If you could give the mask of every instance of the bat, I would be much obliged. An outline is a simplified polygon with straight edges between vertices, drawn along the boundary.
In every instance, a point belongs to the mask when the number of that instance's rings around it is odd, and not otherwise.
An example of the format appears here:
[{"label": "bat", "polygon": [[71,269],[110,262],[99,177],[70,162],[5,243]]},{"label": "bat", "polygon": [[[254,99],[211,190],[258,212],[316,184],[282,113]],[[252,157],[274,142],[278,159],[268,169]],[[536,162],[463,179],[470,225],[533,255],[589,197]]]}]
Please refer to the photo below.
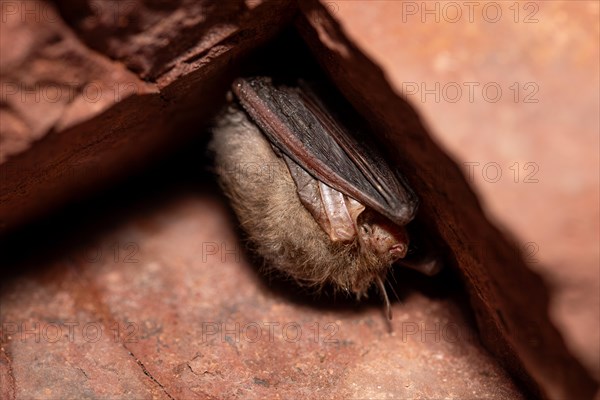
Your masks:
[{"label": "bat", "polygon": [[[255,247],[270,266],[292,277],[301,284],[321,288],[325,283],[361,298],[374,283],[379,286],[391,320],[390,305],[383,283],[392,264],[403,260],[409,249],[409,237],[405,226],[414,219],[418,208],[418,198],[404,177],[393,171],[369,140],[363,129],[343,118],[344,113],[307,83],[301,81],[295,86],[277,84],[269,77],[238,78],[233,84],[228,108],[216,119],[211,147],[220,184],[229,198],[242,227]],[[440,266],[436,260],[423,263],[402,263],[429,275],[436,273]]]}]

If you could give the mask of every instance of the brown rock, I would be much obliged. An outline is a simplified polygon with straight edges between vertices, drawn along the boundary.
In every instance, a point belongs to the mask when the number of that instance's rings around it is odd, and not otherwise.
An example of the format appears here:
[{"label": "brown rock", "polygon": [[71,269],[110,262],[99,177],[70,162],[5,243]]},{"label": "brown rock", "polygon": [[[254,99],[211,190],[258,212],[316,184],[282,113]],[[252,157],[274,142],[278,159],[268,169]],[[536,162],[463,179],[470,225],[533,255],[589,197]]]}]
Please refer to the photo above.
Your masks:
[{"label": "brown rock", "polygon": [[[61,249],[52,256],[42,252],[41,261],[23,260],[10,264],[14,268],[36,268],[2,288],[2,349],[6,379],[15,383],[13,398],[45,397],[210,398],[371,398],[375,397],[525,399],[502,367],[483,349],[457,294],[440,284],[432,297],[417,280],[403,289],[402,302],[393,303],[394,320],[389,326],[380,301],[357,303],[342,299],[316,299],[277,279],[264,277],[250,263],[235,230],[235,222],[213,187],[196,187],[181,192],[165,179],[157,183],[158,171],[166,167],[170,174],[182,165],[170,169],[163,165],[149,172],[147,177],[127,185],[128,189],[120,190],[119,207],[105,205],[113,193],[83,208],[73,219],[83,214],[93,227],[100,221],[112,220],[107,228],[88,230],[71,220],[58,217],[78,239],[75,246],[62,235],[56,243]],[[172,193],[149,205],[147,197],[157,190]],[[415,274],[397,276],[404,281],[415,280]],[[193,165],[195,154],[191,150],[186,156]],[[73,326],[73,338],[68,337],[69,326]],[[64,334],[57,338],[55,329]]]},{"label": "brown rock", "polygon": [[[218,43],[200,41],[179,56],[178,63],[161,76],[157,83],[146,83],[119,63],[110,60],[85,46],[62,21],[53,6],[44,2],[12,2],[4,10],[7,22],[2,24],[2,99],[0,111],[3,121],[0,136],[0,234],[72,199],[111,183],[141,168],[158,153],[181,144],[182,139],[194,134],[190,127],[207,120],[218,104],[213,98],[222,96],[235,64],[248,51],[274,35],[285,22],[291,8],[282,2],[259,6],[224,25],[212,20],[210,15],[199,14],[205,9],[183,4],[175,14],[203,20],[210,28],[207,39],[218,37]],[[163,30],[169,32],[169,23],[177,33],[182,19],[173,18],[163,21],[162,29],[144,37],[160,44]],[[164,46],[154,49],[149,59],[172,59],[171,49]],[[278,23],[264,24],[265,18],[279,12]],[[157,17],[150,9],[149,21]],[[133,13],[143,13],[145,9],[134,9]],[[106,2],[107,6],[121,4],[117,2]],[[119,32],[118,26],[108,32]],[[16,45],[8,41],[15,37]]]},{"label": "brown rock", "polygon": [[[591,72],[598,69],[597,30],[598,5],[580,3],[576,5],[558,2],[542,6],[528,2],[515,23],[508,4],[501,6],[506,18],[491,24],[487,15],[474,14],[478,21],[470,22],[466,13],[458,24],[442,3],[384,3],[366,6],[364,2],[329,2],[327,8],[339,18],[353,39],[381,62],[397,91],[414,103],[434,129],[434,138],[447,145],[465,170],[463,174],[430,140],[417,116],[389,90],[382,74],[345,39],[336,23],[328,19],[321,7],[305,5],[306,22],[298,22],[317,57],[348,98],[376,124],[392,148],[403,149],[404,161],[413,174],[411,181],[425,200],[424,209],[452,250],[467,284],[485,344],[525,380],[532,376],[543,394],[552,398],[591,397],[598,385],[579,364],[583,362],[598,380],[599,347],[598,327],[598,167],[597,75]],[[443,91],[443,85],[466,82],[502,87],[506,96],[498,104],[489,97],[453,102],[453,93]],[[471,181],[483,194],[494,220],[502,223],[503,233],[488,221],[464,178],[477,165],[479,175],[490,162],[501,167],[504,179],[496,185],[493,172]],[[583,33],[571,16],[586,15],[594,28]],[[563,126],[567,120],[578,121],[569,131],[586,132],[575,141]],[[544,12],[533,26],[524,24],[538,7]],[[565,93],[563,76],[577,76]],[[535,273],[541,273],[552,285],[550,292]],[[546,102],[535,102],[537,90],[542,88]],[[557,153],[567,148],[569,168]],[[568,341],[566,345],[556,327],[560,327]],[[557,48],[571,48],[566,55]],[[525,241],[519,245],[513,234]],[[518,177],[510,170],[517,167]],[[571,356],[571,348],[580,361]],[[534,175],[543,168],[548,172]]]},{"label": "brown rock", "polygon": [[[375,132],[389,150],[387,156],[402,168],[423,200],[419,218],[465,284],[485,347],[533,393],[552,398],[591,398],[598,385],[598,215],[588,213],[598,203],[597,154],[597,97],[598,75],[585,75],[597,65],[597,47],[589,44],[598,29],[598,4],[573,6],[553,1],[533,30],[505,19],[498,23],[422,24],[405,7],[422,3],[361,4],[353,2],[303,2],[295,26],[339,89],[372,124]],[[37,268],[10,281],[2,292],[2,342],[0,369],[3,398],[109,396],[173,398],[202,397],[377,397],[520,398],[520,390],[480,345],[460,299],[435,286],[406,293],[402,303],[395,303],[393,328],[390,332],[376,305],[329,305],[304,299],[288,288],[270,290],[258,278],[242,254],[219,201],[193,192],[170,204],[161,203],[136,216],[131,212],[145,202],[132,202],[126,215],[104,215],[115,227],[84,241],[94,254],[63,243],[55,249],[59,256],[10,263],[9,268]],[[296,11],[294,2],[228,2],[225,8],[206,2],[81,2],[57,1],[66,25],[52,5],[45,2],[12,2],[4,8],[1,28],[0,233],[5,233],[53,209],[144,168],[154,158],[184,143],[213,113],[245,54],[277,35]],[[548,102],[526,105],[508,98],[462,103],[426,101],[416,104],[433,130],[430,135],[412,106],[394,93],[381,70],[357,49],[356,42],[382,64],[396,91],[407,95],[422,83],[492,81],[510,94],[531,96],[536,83]],[[269,323],[293,322],[302,332],[335,333],[335,341],[303,335],[289,342],[288,330],[254,340],[246,334],[254,328],[271,329]],[[99,341],[48,338],[59,326],[62,333],[72,322],[101,328]],[[490,185],[490,174],[469,182],[464,168],[498,163],[505,179]],[[28,248],[40,249],[42,238],[52,238],[69,219],[60,219],[34,240],[21,241]],[[571,131],[589,132],[578,139],[562,134],[561,123],[577,121]],[[571,12],[590,18],[590,31],[570,21]],[[539,179],[526,189],[506,178],[517,170],[516,180]],[[576,76],[567,92],[556,76]],[[341,20],[352,41],[325,9]],[[557,162],[556,149],[563,150],[565,163]],[[455,162],[435,143],[446,145]],[[482,206],[469,185],[483,196]],[[448,328],[457,326],[458,342]],[[580,242],[592,251],[578,251]],[[436,94],[448,100],[449,91]]]},{"label": "brown rock", "polygon": [[[247,25],[251,20],[267,22],[261,14],[267,9],[269,13],[286,12],[282,4],[255,9],[264,2],[259,0],[254,1],[232,0],[223,2],[188,0],[171,2],[135,0],[98,2],[93,0],[80,1],[74,0],[59,0],[57,5],[87,44],[114,59],[120,60],[130,69],[139,73],[142,78],[153,81],[179,63],[193,61],[232,36],[240,33],[240,25]],[[244,30],[243,34],[248,36],[261,35],[253,28]]]}]

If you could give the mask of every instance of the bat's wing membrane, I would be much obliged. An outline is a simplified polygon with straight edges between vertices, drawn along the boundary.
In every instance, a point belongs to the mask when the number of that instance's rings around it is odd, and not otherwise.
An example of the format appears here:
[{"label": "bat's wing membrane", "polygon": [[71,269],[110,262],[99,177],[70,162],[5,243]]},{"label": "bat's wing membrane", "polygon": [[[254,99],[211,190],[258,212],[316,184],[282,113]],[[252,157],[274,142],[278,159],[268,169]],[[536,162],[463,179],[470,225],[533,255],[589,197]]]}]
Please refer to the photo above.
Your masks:
[{"label": "bat's wing membrane", "polygon": [[386,163],[373,149],[360,145],[347,128],[332,116],[323,102],[307,88],[302,89],[273,85],[269,78],[258,77],[247,79],[238,79],[234,84],[233,88],[242,105],[275,146],[314,177],[341,192],[380,213],[399,225],[405,225],[414,218],[418,204],[417,197],[403,180],[399,180]]}]

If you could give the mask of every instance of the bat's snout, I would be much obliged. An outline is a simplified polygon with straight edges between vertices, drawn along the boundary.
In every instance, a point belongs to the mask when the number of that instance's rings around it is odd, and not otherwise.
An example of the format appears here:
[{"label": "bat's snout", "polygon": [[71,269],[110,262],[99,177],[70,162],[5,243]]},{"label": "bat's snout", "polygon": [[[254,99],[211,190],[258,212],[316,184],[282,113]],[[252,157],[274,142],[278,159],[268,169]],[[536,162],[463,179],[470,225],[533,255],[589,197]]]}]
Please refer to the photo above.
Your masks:
[{"label": "bat's snout", "polygon": [[385,259],[388,259],[390,264],[397,260],[406,256],[408,249],[409,240],[405,229],[395,224],[383,217],[380,216],[369,220],[363,223],[363,229],[360,229],[361,235],[361,240],[364,246],[370,251]]},{"label": "bat's snout", "polygon": [[393,245],[389,250],[390,255],[393,259],[393,261],[403,258],[406,256],[408,250],[408,246],[407,245],[402,243],[400,243]]}]

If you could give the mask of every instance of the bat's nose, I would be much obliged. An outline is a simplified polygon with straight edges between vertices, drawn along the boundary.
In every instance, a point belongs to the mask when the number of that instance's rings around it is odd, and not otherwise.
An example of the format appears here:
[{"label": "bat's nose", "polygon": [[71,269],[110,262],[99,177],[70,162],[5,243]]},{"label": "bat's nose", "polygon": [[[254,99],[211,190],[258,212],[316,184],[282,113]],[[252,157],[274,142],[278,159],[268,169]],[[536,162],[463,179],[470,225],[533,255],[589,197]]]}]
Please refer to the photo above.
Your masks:
[{"label": "bat's nose", "polygon": [[405,256],[408,250],[408,246],[409,240],[406,232],[403,227],[396,225],[384,218],[380,217],[373,220],[368,223],[368,229],[363,231],[363,243],[373,252],[380,255],[386,259],[391,263]]},{"label": "bat's nose", "polygon": [[393,245],[392,246],[389,250],[389,253],[393,260],[394,261],[395,261],[406,256],[408,250],[408,246],[406,244],[402,243],[398,243]]}]

